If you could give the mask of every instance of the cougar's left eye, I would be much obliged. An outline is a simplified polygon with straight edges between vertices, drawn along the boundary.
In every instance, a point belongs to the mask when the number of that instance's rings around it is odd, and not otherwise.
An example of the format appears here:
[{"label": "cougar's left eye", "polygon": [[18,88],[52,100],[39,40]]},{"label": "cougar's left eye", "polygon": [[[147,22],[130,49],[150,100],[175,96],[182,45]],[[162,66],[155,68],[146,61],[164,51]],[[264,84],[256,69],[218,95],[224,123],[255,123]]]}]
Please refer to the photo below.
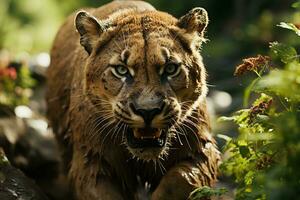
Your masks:
[{"label": "cougar's left eye", "polygon": [[177,75],[180,71],[180,69],[179,64],[169,63],[171,64],[168,64],[165,66],[164,73],[168,76],[172,77]]},{"label": "cougar's left eye", "polygon": [[124,66],[119,65],[121,66],[116,66],[116,71],[119,75],[123,76],[127,74],[129,72],[128,68],[127,68]]},{"label": "cougar's left eye", "polygon": [[112,71],[117,77],[122,78],[128,74],[129,74],[129,69],[126,67],[122,65],[116,65],[118,66],[113,66]]}]

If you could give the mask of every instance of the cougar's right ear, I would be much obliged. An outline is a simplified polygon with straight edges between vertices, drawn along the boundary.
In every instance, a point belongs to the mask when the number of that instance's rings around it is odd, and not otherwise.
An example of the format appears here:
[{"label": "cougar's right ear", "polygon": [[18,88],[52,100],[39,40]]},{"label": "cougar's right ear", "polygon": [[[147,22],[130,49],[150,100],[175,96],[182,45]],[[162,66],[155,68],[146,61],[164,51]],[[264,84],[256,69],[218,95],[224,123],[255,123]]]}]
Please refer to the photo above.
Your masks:
[{"label": "cougar's right ear", "polygon": [[101,35],[107,28],[108,24],[100,21],[99,21],[94,17],[85,11],[82,11],[78,12],[75,18],[75,24],[76,28],[80,35],[80,43],[85,49],[90,55],[92,51],[96,44],[96,43]]}]

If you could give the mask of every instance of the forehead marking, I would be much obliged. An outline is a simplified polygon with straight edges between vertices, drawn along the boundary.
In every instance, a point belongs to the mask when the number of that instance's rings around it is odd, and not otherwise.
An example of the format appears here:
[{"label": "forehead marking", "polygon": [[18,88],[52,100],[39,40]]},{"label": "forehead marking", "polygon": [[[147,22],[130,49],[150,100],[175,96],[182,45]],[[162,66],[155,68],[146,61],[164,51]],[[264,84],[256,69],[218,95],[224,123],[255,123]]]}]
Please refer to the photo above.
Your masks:
[{"label": "forehead marking", "polygon": [[126,49],[122,51],[121,56],[121,60],[127,67],[131,75],[134,76],[135,74],[134,70],[129,66],[128,65],[128,59],[130,55],[130,51],[126,48]]},{"label": "forehead marking", "polygon": [[161,65],[160,64],[159,74],[162,75],[164,71],[165,65],[170,59],[171,55],[170,56],[170,52],[166,47],[162,47],[161,50],[162,58],[164,59],[163,63],[165,64]]},{"label": "forehead marking", "polygon": [[146,80],[148,83],[149,79],[148,72],[146,67],[148,62],[147,59],[148,42],[147,38],[149,29],[148,26],[150,25],[146,23],[150,21],[150,18],[146,16],[145,16],[141,18],[142,33],[144,42],[144,61]]},{"label": "forehead marking", "polygon": [[162,47],[161,50],[161,54],[162,52],[163,57],[165,60],[166,63],[170,58],[170,52],[166,47]]},{"label": "forehead marking", "polygon": [[122,51],[121,56],[121,61],[125,64],[127,65],[128,63],[127,62],[130,55],[130,53],[128,49],[126,49]]}]

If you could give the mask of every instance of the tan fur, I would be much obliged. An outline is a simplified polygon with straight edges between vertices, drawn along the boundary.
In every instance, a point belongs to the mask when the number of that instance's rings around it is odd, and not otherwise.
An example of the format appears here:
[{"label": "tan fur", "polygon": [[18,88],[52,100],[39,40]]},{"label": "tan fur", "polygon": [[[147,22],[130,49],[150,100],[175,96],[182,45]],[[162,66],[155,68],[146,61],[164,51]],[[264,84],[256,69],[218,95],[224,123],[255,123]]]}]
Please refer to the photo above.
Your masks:
[{"label": "tan fur", "polygon": [[[71,15],[63,25],[56,36],[51,53],[51,64],[48,71],[48,88],[47,93],[48,117],[62,149],[65,169],[74,187],[77,199],[83,200],[110,199],[135,199],[139,182],[151,184],[152,199],[186,199],[192,190],[205,185],[212,186],[216,180],[219,155],[213,139],[210,134],[209,121],[205,104],[205,98],[207,91],[205,80],[206,74],[199,51],[199,47],[204,40],[203,34],[208,22],[206,11],[199,8],[195,9],[179,20],[165,13],[157,11],[149,4],[141,1],[116,1],[95,9],[83,9],[87,12]],[[132,100],[144,109],[155,109],[161,97],[166,105],[161,113],[153,119],[152,126],[159,130],[169,127],[166,138],[167,143],[163,148],[134,149],[128,146],[124,138],[130,128],[134,130],[144,126],[143,118],[133,113],[129,105]],[[179,76],[162,80],[160,71],[164,71],[168,61],[181,62]],[[126,65],[132,78],[115,77],[114,65]],[[163,121],[165,117],[172,114],[173,121]],[[139,136],[144,137],[149,136],[142,132]],[[121,112],[122,118],[116,114]]]}]

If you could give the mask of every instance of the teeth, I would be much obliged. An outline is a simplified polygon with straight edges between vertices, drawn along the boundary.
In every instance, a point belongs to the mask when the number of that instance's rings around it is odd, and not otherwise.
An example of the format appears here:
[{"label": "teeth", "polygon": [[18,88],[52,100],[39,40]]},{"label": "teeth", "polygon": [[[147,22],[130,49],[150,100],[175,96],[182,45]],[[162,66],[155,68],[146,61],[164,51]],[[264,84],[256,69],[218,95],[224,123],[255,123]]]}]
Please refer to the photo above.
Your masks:
[{"label": "teeth", "polygon": [[154,136],[150,137],[152,136],[142,136],[139,138],[143,140],[144,139],[156,139],[158,137]]},{"label": "teeth", "polygon": [[133,130],[133,134],[134,138],[143,140],[148,139],[154,139],[152,140],[156,139],[160,138],[160,137],[164,132],[163,130],[155,129],[150,130],[151,132],[149,132],[149,130],[136,128],[134,129]]}]

